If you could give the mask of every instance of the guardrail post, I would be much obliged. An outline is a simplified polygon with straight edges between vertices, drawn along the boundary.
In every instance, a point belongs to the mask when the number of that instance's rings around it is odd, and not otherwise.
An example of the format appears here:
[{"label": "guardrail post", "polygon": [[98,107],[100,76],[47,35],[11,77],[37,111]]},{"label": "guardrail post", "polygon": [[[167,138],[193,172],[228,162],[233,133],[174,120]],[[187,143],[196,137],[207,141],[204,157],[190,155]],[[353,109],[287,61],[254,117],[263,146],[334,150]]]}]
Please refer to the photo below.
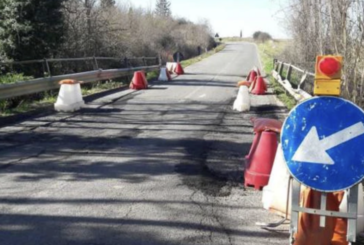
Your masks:
[{"label": "guardrail post", "polygon": [[285,63],[281,62],[280,63],[278,74],[281,76],[282,76],[283,66],[284,68],[284,64]]},{"label": "guardrail post", "polygon": [[274,70],[277,72],[278,72],[279,64],[281,64],[277,61],[275,64]]},{"label": "guardrail post", "polygon": [[146,66],[147,66],[145,57],[142,57],[143,65]]},{"label": "guardrail post", "polygon": [[276,70],[277,59],[275,57],[273,60],[273,65],[275,72]]},{"label": "guardrail post", "polygon": [[[127,57],[124,57],[124,66],[127,68],[129,68],[129,62]],[[126,76],[127,82],[130,82],[131,78],[130,78],[129,74]]]},{"label": "guardrail post", "polygon": [[292,65],[291,64],[288,66],[287,75],[286,79],[289,81],[291,76],[292,69]]},{"label": "guardrail post", "polygon": [[95,56],[93,57],[94,65],[94,70],[98,70],[99,68],[97,60]]},{"label": "guardrail post", "polygon": [[44,59],[44,63],[46,67],[47,71],[48,77],[51,77],[51,73],[48,61],[46,60],[48,59]]},{"label": "guardrail post", "polygon": [[160,53],[156,58],[156,63],[157,65],[161,66],[162,63]]}]

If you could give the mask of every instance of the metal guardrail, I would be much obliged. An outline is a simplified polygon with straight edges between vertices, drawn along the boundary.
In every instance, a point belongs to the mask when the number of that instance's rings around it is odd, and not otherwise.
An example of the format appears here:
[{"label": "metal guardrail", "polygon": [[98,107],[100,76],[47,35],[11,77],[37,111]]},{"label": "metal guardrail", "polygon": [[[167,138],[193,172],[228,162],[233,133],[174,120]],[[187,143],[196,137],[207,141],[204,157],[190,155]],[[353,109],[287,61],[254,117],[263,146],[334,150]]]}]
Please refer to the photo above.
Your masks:
[{"label": "metal guardrail", "polygon": [[[272,72],[273,77],[278,81],[291,96],[293,96],[296,101],[300,102],[304,100],[312,97],[312,92],[314,91],[308,91],[308,89],[304,89],[305,85],[305,83],[308,83],[308,77],[314,77],[314,74],[310,72],[304,70],[291,64],[280,61],[275,59],[274,62],[274,69]],[[297,88],[293,88],[292,84],[290,81],[292,73],[292,69],[300,73],[302,73],[302,75],[299,82],[297,86]],[[285,78],[283,80],[283,72],[287,73],[286,74]],[[284,69],[285,68],[288,70],[284,71]],[[308,86],[311,87],[313,86]]]},{"label": "metal guardrail", "polygon": [[42,59],[35,60],[19,61],[6,61],[0,62],[0,67],[3,66],[21,65],[34,64],[39,63],[37,64],[42,64],[44,73],[48,76],[52,76],[50,66],[51,63],[56,62],[63,62],[86,61],[91,61],[95,70],[99,69],[98,61],[102,61],[101,60],[105,61],[109,60],[110,61],[118,61],[122,64],[128,67],[129,67],[132,61],[139,60],[143,62],[143,66],[147,66],[147,61],[154,60],[156,61],[156,64],[160,63],[159,58],[160,57],[126,57],[122,58],[108,57],[84,57],[80,58],[64,58]]},{"label": "metal guardrail", "polygon": [[56,76],[36,79],[8,84],[0,84],[0,99],[6,99],[18,96],[36,93],[59,88],[58,82],[63,79],[75,79],[87,83],[104,80],[117,78],[129,75],[136,71],[143,70],[146,72],[156,71],[160,69],[160,65],[153,66],[146,66],[131,68],[115,69],[103,70],[101,69],[92,71],[77,73]]}]

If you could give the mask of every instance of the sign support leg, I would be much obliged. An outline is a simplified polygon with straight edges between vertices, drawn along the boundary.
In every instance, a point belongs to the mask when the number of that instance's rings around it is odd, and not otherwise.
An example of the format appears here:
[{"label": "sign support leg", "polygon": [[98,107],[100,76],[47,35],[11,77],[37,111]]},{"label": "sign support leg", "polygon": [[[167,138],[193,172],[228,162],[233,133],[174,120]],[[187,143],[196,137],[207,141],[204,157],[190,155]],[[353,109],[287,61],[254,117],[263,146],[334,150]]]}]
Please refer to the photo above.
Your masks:
[{"label": "sign support leg", "polygon": [[[350,213],[354,213],[356,218],[357,214],[358,206],[358,185],[354,185],[356,186],[351,187],[348,192],[348,208],[347,212]],[[347,241],[351,242],[355,242],[356,240],[357,219],[352,219],[348,218],[347,237]]]}]

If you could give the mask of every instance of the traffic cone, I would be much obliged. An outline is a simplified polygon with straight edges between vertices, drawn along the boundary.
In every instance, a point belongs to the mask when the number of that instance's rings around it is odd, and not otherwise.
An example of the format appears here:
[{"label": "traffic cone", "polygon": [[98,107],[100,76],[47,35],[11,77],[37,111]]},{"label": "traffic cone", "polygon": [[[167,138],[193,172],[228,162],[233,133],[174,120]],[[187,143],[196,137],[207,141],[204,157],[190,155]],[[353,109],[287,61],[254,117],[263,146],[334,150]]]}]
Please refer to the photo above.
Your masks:
[{"label": "traffic cone", "polygon": [[161,68],[160,73],[158,80],[161,81],[170,81],[171,79],[169,72],[168,73],[166,68]]},{"label": "traffic cone", "polygon": [[59,111],[70,112],[78,110],[84,105],[84,101],[82,95],[80,84],[78,81],[70,79],[64,79],[66,80],[62,80],[58,83],[61,85],[59,93],[57,99],[56,103],[54,105],[55,110]]},{"label": "traffic cone", "polygon": [[256,189],[260,189],[267,185],[269,180],[270,175],[274,161],[277,148],[278,144],[277,141],[277,137],[276,133],[268,131],[263,131],[260,136],[256,148],[249,157],[247,170],[245,170],[244,179],[245,179],[244,184],[246,186],[252,186]]},{"label": "traffic cone", "polygon": [[247,81],[251,83],[255,81],[255,80],[258,75],[256,71],[253,70],[249,72],[247,79]]},{"label": "traffic cone", "polygon": [[178,62],[175,68],[175,70],[174,70],[177,75],[181,75],[184,74],[184,71],[180,63]]},{"label": "traffic cone", "polygon": [[130,89],[140,90],[143,89],[147,89],[148,85],[148,83],[146,79],[145,75],[142,71],[138,71],[134,73],[134,76],[130,84]]},{"label": "traffic cone", "polygon": [[245,111],[249,111],[250,109],[250,100],[248,88],[247,86],[240,86],[236,100],[235,100],[233,105],[233,109],[238,111],[240,112]]},{"label": "traffic cone", "polygon": [[250,92],[254,89],[256,85],[257,77],[255,77],[255,78],[251,83],[249,88],[249,92]]},{"label": "traffic cone", "polygon": [[260,95],[264,95],[266,91],[267,88],[264,80],[263,77],[258,76],[255,82],[254,86],[251,91],[252,94]]}]

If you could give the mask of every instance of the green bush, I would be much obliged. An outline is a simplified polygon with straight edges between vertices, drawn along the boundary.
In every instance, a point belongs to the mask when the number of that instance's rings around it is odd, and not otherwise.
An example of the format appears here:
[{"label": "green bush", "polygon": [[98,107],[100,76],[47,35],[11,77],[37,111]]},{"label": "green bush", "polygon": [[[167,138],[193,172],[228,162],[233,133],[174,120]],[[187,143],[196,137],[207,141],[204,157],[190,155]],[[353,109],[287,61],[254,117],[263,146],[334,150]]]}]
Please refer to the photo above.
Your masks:
[{"label": "green bush", "polygon": [[[8,110],[8,109],[17,107],[23,103],[25,99],[25,98],[23,95],[22,97],[12,98],[8,99],[0,100],[0,113],[2,114]],[[11,73],[7,73],[9,74],[1,75],[0,78],[0,84],[9,84],[14,83],[20,81],[24,81],[32,79],[34,77],[26,76],[22,75],[24,74]]]},{"label": "green bush", "polygon": [[23,74],[9,73],[8,74],[2,75],[0,77],[0,84],[5,84],[14,83],[18,81],[24,81],[32,79],[34,77],[28,76],[24,76]]}]

